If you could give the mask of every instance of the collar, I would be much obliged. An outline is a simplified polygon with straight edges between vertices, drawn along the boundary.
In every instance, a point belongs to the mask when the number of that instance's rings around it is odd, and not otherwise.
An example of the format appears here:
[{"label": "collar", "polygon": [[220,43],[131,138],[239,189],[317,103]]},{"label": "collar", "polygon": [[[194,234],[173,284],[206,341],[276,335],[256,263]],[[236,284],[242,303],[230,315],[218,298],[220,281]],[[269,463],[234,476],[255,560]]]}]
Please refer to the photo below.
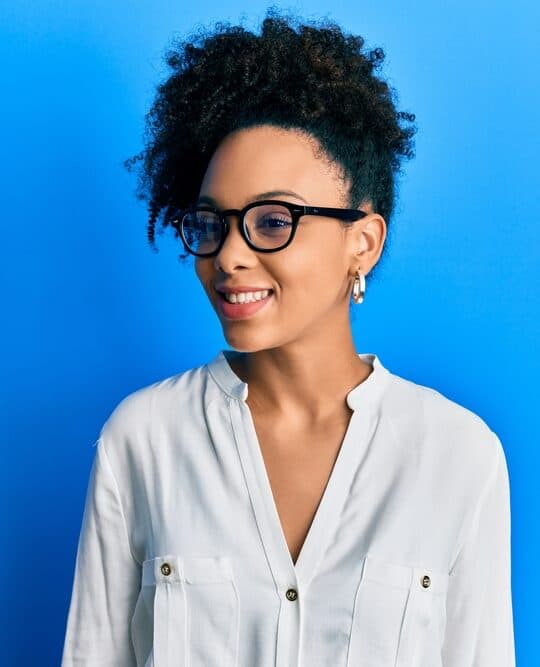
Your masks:
[{"label": "collar", "polygon": [[[374,353],[358,353],[359,357],[365,362],[372,366],[372,371],[367,378],[347,393],[346,398],[348,406],[353,410],[360,408],[365,408],[367,404],[375,404],[381,397],[391,373],[381,362],[378,356]],[[242,353],[235,350],[225,350],[221,349],[211,361],[205,365],[207,370],[224,393],[237,400],[246,401],[248,394],[248,384],[242,381],[233,370],[229,363],[228,358],[233,359]]]}]

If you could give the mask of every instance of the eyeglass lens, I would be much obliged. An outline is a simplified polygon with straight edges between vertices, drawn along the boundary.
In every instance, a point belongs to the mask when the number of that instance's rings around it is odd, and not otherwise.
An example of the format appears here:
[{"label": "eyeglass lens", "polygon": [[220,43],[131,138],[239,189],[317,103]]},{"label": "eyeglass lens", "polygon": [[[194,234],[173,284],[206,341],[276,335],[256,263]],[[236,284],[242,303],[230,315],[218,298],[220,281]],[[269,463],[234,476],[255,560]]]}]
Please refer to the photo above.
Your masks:
[{"label": "eyeglass lens", "polygon": [[[290,237],[294,225],[290,211],[284,206],[277,204],[263,204],[251,208],[247,211],[244,222],[248,238],[253,245],[260,249],[274,249],[286,244]],[[218,215],[211,211],[194,209],[184,215],[182,222],[184,237],[190,249],[194,252],[202,254],[214,252],[221,242],[221,236],[224,230]]]}]

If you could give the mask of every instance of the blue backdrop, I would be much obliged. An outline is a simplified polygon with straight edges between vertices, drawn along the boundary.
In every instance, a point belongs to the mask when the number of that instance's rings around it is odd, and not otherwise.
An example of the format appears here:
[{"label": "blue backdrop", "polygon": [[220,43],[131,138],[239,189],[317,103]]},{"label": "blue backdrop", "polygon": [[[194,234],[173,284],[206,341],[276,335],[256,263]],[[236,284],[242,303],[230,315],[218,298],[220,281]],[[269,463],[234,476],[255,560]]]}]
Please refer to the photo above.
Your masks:
[{"label": "blue backdrop", "polygon": [[[190,263],[178,264],[172,234],[156,238],[162,251],[155,255],[146,244],[146,207],[134,198],[135,176],[126,172],[121,161],[142,149],[143,118],[158,80],[166,73],[162,55],[170,38],[219,19],[258,27],[267,5],[262,2],[207,3],[33,0],[0,6],[0,108],[2,257],[0,275],[4,302],[1,415],[4,445],[1,479],[3,602],[0,606],[3,665],[59,665],[86,486],[98,430],[115,405],[132,390],[208,360],[225,344],[221,328]],[[364,305],[355,309],[354,331],[358,352],[376,352],[389,370],[436,389],[480,415],[500,437],[506,453],[511,481],[513,592],[518,665],[536,665],[539,585],[538,493],[535,486],[539,461],[538,433],[540,230],[538,105],[540,101],[538,6],[533,0],[509,3],[421,0],[417,2],[333,1],[331,14],[322,0],[282,6],[312,19],[327,15],[350,31],[365,35],[368,46],[382,46],[387,55],[383,72],[398,90],[400,107],[417,115],[416,159],[406,164],[386,268],[368,289]]]}]

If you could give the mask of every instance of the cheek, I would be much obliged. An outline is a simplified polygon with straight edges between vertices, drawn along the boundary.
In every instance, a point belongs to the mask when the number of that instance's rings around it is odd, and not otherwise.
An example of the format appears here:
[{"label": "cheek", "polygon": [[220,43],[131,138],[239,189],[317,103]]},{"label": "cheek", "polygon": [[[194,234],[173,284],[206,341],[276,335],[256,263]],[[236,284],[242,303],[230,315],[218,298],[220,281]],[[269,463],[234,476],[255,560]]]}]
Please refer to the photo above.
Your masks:
[{"label": "cheek", "polygon": [[336,303],[338,286],[335,277],[325,270],[310,265],[309,270],[301,272],[295,272],[294,276],[288,276],[286,281],[280,282],[280,293],[277,305],[281,307],[281,312],[286,314],[287,318],[293,320],[304,320],[316,315],[318,311],[325,312]]},{"label": "cheek", "polygon": [[313,299],[317,298],[321,302],[333,301],[342,284],[345,275],[343,263],[343,253],[341,248],[337,249],[333,247],[332,242],[327,239],[318,243],[306,243],[303,248],[304,252],[299,252],[287,258],[280,278],[276,277],[277,281],[282,287],[284,300],[290,294],[292,298],[304,300],[308,303],[313,303]]},{"label": "cheek", "polygon": [[276,281],[284,286],[301,287],[308,283],[324,265],[325,255],[321,248],[325,241],[317,238],[316,229],[299,228],[297,235],[290,246],[282,252],[279,263],[276,262],[274,274]]}]

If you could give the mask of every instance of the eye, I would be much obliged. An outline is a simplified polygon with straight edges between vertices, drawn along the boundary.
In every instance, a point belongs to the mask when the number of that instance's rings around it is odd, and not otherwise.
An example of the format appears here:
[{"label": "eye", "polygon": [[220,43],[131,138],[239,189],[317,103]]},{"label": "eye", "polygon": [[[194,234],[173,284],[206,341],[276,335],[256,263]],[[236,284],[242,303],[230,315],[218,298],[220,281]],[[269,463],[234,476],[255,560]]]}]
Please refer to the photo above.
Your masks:
[{"label": "eye", "polygon": [[285,216],[284,217],[278,216],[266,216],[263,218],[258,220],[257,225],[258,227],[279,228],[290,226],[292,222],[289,217]]}]

